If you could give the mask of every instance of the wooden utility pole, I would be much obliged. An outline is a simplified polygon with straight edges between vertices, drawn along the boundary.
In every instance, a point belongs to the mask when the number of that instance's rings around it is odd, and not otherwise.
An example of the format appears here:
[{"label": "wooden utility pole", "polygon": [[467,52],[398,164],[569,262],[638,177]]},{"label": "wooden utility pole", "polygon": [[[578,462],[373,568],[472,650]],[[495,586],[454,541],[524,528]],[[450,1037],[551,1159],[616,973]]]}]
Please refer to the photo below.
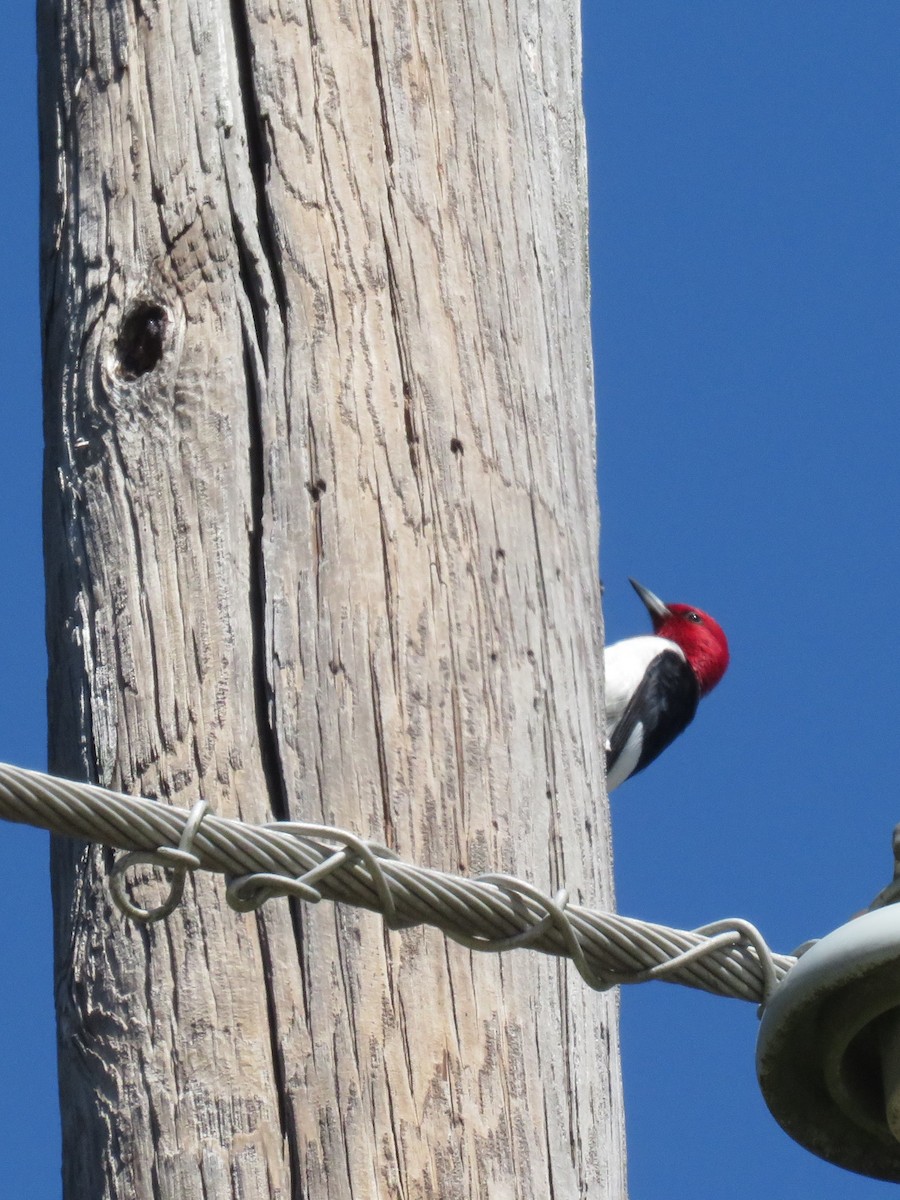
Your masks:
[{"label": "wooden utility pole", "polygon": [[[602,786],[599,594],[578,0],[291,0],[275,6],[252,0],[39,0],[50,738],[51,770],[188,806],[202,794],[218,812],[260,822],[289,817],[341,825],[426,865],[457,872],[508,871],[600,906],[612,903],[607,813]],[[228,910],[221,881],[197,876],[167,924],[136,928],[112,909],[105,878],[111,855],[60,840],[52,850],[65,1182],[68,1200],[223,1197],[331,1200],[624,1197],[615,999],[590,993],[570,966],[529,953],[474,956],[427,928],[389,934],[375,915],[328,905],[308,910],[279,899],[249,917]],[[142,904],[158,903],[164,885],[151,870],[135,882]]]}]

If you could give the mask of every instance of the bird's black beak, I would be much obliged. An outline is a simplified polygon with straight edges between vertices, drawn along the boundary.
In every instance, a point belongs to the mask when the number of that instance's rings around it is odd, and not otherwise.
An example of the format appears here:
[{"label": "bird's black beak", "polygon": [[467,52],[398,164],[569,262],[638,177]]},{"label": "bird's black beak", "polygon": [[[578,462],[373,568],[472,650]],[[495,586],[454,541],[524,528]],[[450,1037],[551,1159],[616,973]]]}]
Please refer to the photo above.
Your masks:
[{"label": "bird's black beak", "polygon": [[632,578],[628,578],[630,583],[647,609],[655,629],[673,615],[668,606],[649,590]]}]

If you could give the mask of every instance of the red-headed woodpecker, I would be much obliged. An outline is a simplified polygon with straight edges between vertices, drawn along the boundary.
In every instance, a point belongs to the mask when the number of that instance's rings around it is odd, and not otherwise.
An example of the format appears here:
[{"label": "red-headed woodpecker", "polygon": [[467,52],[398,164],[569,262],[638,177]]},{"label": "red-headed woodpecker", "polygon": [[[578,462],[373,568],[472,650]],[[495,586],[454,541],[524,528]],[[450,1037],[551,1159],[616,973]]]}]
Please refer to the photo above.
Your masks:
[{"label": "red-headed woodpecker", "polygon": [[632,578],[631,583],[650,614],[655,633],[619,641],[605,648],[607,790],[611,791],[655,759],[692,721],[701,698],[708,694],[722,678],[730,661],[726,636],[717,622],[703,611],[684,604],[666,604]]}]

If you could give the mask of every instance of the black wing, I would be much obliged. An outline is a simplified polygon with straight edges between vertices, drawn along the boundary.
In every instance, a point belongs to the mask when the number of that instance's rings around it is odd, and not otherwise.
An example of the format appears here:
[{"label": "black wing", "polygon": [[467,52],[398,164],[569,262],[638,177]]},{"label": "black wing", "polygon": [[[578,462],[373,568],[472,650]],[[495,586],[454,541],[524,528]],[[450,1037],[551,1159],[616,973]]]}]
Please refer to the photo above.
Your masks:
[{"label": "black wing", "polygon": [[630,699],[610,737],[607,755],[607,773],[611,771],[638,725],[643,725],[640,754],[632,775],[645,768],[687,727],[694,718],[700,699],[699,685],[693,672],[681,655],[672,650],[665,650],[650,664],[640,685]]}]

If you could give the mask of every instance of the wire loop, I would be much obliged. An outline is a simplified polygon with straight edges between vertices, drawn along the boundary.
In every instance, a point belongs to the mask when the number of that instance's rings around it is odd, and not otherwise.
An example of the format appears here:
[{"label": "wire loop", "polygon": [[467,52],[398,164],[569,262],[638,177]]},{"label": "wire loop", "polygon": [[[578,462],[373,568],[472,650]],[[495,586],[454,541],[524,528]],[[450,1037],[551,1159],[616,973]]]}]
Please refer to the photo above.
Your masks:
[{"label": "wire loop", "polygon": [[772,952],[757,928],[748,921],[741,918],[729,918],[710,923],[694,930],[695,933],[711,937],[711,942],[716,939],[710,935],[731,933],[731,944],[737,945],[746,944],[754,950],[760,967],[762,978],[762,1003],[766,1004],[779,983]]},{"label": "wire loop", "polygon": [[[613,984],[589,966],[581,943],[565,910],[568,903],[568,892],[562,888],[552,899],[527,882],[505,874],[485,873],[475,877],[476,882],[492,884],[514,899],[531,901],[544,910],[545,916],[527,927],[521,933],[498,939],[488,939],[447,933],[452,939],[475,950],[498,952],[532,945],[551,928],[556,929],[564,941],[568,954],[579,973],[588,985],[596,990],[607,990]],[[530,907],[521,904],[526,919],[530,919]]]},{"label": "wire loop", "polygon": [[292,878],[267,872],[255,872],[228,880],[226,894],[228,904],[237,911],[244,912],[252,910],[277,895],[286,895],[311,903],[318,903],[323,897],[315,884],[346,865],[357,862],[364,866],[377,893],[384,921],[390,929],[408,928],[411,923],[398,920],[394,897],[379,860],[397,858],[388,848],[374,846],[348,831],[329,826],[297,821],[283,821],[268,824],[262,828],[298,837],[320,838],[341,844],[342,848],[301,876]]},{"label": "wire loop", "polygon": [[[161,846],[156,850],[147,852],[135,851],[126,853],[113,864],[109,876],[110,889],[114,903],[123,914],[140,923],[153,923],[168,917],[180,903],[183,896],[187,873],[201,867],[201,861],[191,848],[201,824],[210,807],[206,800],[200,799],[193,805],[177,847]],[[124,872],[134,865],[149,865],[161,867],[171,872],[168,898],[160,905],[152,909],[147,909],[135,904],[125,892]]]}]

